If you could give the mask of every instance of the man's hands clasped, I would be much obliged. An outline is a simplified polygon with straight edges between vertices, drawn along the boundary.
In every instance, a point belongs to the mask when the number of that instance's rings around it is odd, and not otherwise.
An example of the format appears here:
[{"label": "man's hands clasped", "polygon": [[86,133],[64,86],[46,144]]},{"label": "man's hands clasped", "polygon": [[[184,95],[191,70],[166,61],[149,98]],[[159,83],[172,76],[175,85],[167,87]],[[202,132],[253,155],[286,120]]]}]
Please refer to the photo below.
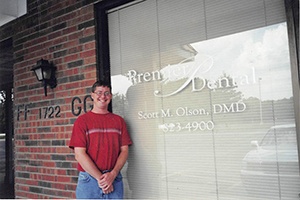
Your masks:
[{"label": "man's hands clasped", "polygon": [[114,181],[117,175],[117,174],[112,171],[110,172],[106,172],[108,173],[102,174],[102,176],[98,179],[97,179],[99,187],[102,189],[104,194],[108,194],[114,191],[113,185],[113,181]]}]

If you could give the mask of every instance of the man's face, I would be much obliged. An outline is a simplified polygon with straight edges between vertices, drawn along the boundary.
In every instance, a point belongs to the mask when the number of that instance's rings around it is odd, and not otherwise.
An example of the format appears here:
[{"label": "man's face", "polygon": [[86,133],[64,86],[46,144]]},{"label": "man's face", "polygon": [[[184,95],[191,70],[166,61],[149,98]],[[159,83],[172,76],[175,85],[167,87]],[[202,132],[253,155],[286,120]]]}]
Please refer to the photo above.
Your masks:
[{"label": "man's face", "polygon": [[96,87],[95,91],[91,93],[91,96],[94,102],[94,106],[99,109],[107,109],[110,102],[112,98],[112,95],[109,87],[108,87],[98,86],[100,87]]}]

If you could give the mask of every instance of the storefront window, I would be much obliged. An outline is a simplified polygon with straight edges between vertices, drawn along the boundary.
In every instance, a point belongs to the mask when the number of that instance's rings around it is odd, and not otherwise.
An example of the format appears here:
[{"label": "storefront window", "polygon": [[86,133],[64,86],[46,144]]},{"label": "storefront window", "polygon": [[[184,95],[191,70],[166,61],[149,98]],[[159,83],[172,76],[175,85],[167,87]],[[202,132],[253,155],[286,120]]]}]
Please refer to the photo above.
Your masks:
[{"label": "storefront window", "polygon": [[284,14],[284,1],[173,1],[156,1],[143,1],[108,14],[109,23],[110,52],[112,83],[114,96],[113,111],[123,116],[127,122],[130,133],[134,143],[130,148],[130,156],[127,164],[123,170],[126,198],[178,199],[252,199],[298,199],[300,184],[293,98],[287,32]]}]

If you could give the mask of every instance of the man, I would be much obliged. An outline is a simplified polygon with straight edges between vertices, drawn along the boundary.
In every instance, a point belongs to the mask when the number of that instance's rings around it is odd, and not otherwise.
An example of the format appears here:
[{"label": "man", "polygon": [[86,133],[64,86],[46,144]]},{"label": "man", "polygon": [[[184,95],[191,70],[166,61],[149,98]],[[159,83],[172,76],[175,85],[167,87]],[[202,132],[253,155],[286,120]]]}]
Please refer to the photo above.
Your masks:
[{"label": "man", "polygon": [[74,124],[69,147],[75,150],[75,158],[78,162],[78,167],[79,173],[78,182],[76,190],[76,198],[83,198],[87,199],[92,198],[102,199],[100,198],[123,199],[123,185],[122,178],[120,171],[126,162],[128,155],[128,146],[132,144],[124,119],[121,117],[108,111],[108,106],[112,99],[111,86],[103,81],[98,81],[92,85],[91,97],[93,100],[93,109],[90,111],[78,117]]}]

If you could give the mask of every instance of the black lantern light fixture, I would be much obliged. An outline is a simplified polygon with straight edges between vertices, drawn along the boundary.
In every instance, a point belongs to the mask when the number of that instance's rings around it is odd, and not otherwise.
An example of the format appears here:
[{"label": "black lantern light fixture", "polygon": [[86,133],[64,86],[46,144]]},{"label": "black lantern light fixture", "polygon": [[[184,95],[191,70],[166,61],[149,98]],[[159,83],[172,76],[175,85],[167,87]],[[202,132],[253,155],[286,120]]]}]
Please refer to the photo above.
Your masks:
[{"label": "black lantern light fixture", "polygon": [[49,85],[51,89],[55,88],[57,84],[55,75],[56,69],[55,65],[54,67],[52,62],[50,64],[48,60],[40,59],[42,60],[37,61],[37,64],[30,70],[34,71],[35,74],[38,80],[38,81],[42,81],[43,83],[44,88],[45,96],[47,96],[47,85]]}]

